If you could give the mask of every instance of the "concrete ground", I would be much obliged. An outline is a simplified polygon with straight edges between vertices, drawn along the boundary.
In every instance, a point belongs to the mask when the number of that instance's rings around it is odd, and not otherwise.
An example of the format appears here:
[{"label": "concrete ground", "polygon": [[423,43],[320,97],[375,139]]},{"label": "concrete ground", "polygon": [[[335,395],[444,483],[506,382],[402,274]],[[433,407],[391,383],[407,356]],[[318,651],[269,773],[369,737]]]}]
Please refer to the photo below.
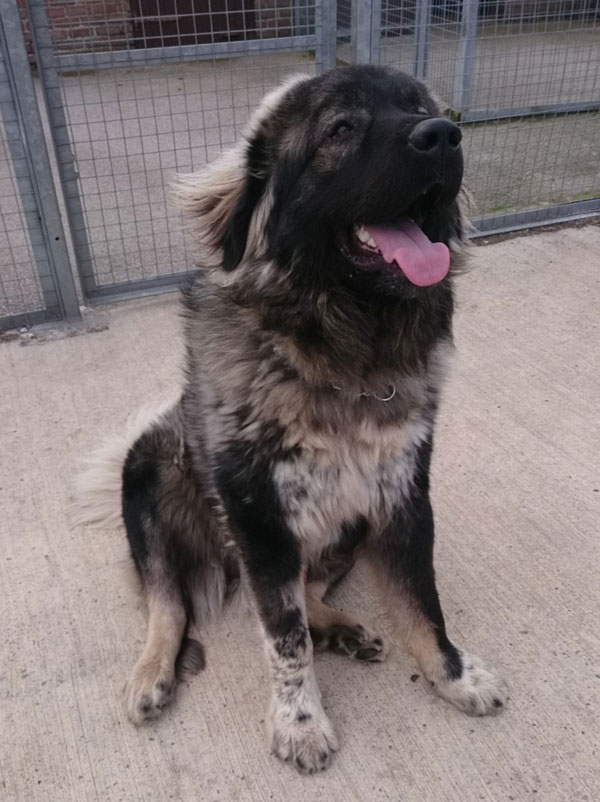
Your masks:
[{"label": "concrete ground", "polygon": [[[107,331],[22,347],[17,340],[0,345],[2,447],[0,451],[0,622],[0,797],[8,802],[167,802],[247,802],[326,800],[330,802],[596,802],[600,797],[600,582],[600,462],[599,227],[593,225],[518,238],[474,249],[472,272],[459,280],[456,331],[457,352],[441,414],[434,471],[438,531],[437,566],[451,636],[494,664],[510,683],[510,705],[501,718],[474,720],[431,695],[414,664],[398,647],[382,665],[359,665],[333,655],[317,656],[317,669],[325,705],[340,734],[341,750],[327,774],[303,778],[268,754],[263,730],[268,676],[256,628],[247,615],[232,616],[206,633],[207,670],[180,688],[174,707],[156,724],[137,730],[126,721],[121,704],[122,685],[144,642],[144,613],[130,581],[126,545],[121,532],[84,529],[73,523],[69,498],[81,457],[111,433],[119,432],[133,410],[178,391],[181,357],[176,299],[168,296],[107,309]],[[341,588],[335,601],[371,620],[375,614],[360,571]]]}]

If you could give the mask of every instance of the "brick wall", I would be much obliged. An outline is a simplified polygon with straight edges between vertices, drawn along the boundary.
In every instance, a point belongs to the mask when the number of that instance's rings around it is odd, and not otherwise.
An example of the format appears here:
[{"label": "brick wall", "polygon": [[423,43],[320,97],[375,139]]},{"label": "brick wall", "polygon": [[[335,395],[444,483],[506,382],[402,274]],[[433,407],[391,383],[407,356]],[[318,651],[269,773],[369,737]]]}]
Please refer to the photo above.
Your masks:
[{"label": "brick wall", "polygon": [[[131,0],[47,0],[46,5],[57,54],[123,49],[132,45]],[[580,12],[590,0],[571,0],[568,6],[561,0],[481,0],[482,17],[488,14],[507,20],[518,19],[525,16],[531,19],[557,15],[557,19],[568,10],[572,13]],[[293,0],[254,0],[256,37],[261,38],[289,36],[293,34],[294,7]],[[383,16],[384,28],[392,28],[402,24],[402,8],[413,8],[409,0],[383,0]],[[33,50],[24,0],[17,0],[21,15],[29,54],[33,60]],[[307,0],[304,16],[312,16],[308,7],[314,4]],[[339,7],[347,5],[343,0],[338,0]]]},{"label": "brick wall", "polygon": [[33,47],[32,43],[28,16],[25,7],[25,0],[17,0],[19,10],[28,54],[31,62],[33,59]]},{"label": "brick wall", "polygon": [[[58,55],[76,52],[92,52],[113,49],[127,48],[131,37],[131,12],[129,0],[48,0],[46,6],[53,39]],[[33,50],[24,0],[17,0],[23,21],[28,51],[32,54]]]},{"label": "brick wall", "polygon": [[[47,0],[46,7],[57,54],[66,54],[78,52],[93,52],[128,48],[132,43],[131,3],[127,0]],[[293,0],[254,0],[256,37],[263,38],[289,36],[293,35]],[[21,14],[29,54],[33,60],[33,49],[26,10],[25,0],[17,0]]]}]

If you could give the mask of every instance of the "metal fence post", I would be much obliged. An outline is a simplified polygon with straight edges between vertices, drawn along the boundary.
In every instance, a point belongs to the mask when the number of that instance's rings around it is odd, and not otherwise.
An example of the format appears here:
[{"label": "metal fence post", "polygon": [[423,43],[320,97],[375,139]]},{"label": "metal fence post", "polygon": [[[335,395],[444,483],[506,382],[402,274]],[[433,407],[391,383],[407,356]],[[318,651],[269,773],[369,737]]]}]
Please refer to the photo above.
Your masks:
[{"label": "metal fence post", "polygon": [[[20,16],[15,0],[0,0],[0,36],[8,81],[11,86],[16,116],[15,122],[19,125],[23,151],[19,156],[24,156],[29,168],[29,176],[17,175],[17,184],[21,189],[34,194],[36,210],[24,208],[30,235],[33,253],[38,269],[43,296],[47,306],[57,302],[62,316],[69,320],[78,320],[81,315],[53,178],[33,80],[27,54]],[[48,266],[52,280],[48,284]]]},{"label": "metal fence post", "polygon": [[415,43],[414,76],[420,79],[424,79],[427,74],[427,66],[431,19],[432,5],[431,0],[417,0],[416,8],[415,29]]},{"label": "metal fence post", "polygon": [[63,106],[60,81],[44,0],[26,0],[30,20],[32,36],[44,99],[61,182],[63,190],[67,215],[73,239],[74,254],[84,296],[97,287],[93,271],[93,259],[89,244],[83,207],[81,200],[77,173],[71,146],[69,130]]},{"label": "metal fence post", "polygon": [[458,62],[453,106],[456,111],[460,113],[461,117],[468,111],[470,105],[473,79],[474,61],[476,46],[479,0],[463,0],[462,11],[460,41],[460,49]]},{"label": "metal fence post", "polygon": [[315,57],[317,75],[336,66],[337,26],[337,4],[336,0],[316,0],[315,12],[316,22],[315,26],[318,45],[317,45]]},{"label": "metal fence post", "polygon": [[380,58],[381,18],[382,11],[381,0],[353,0],[352,5],[352,61],[356,64],[366,63],[371,64],[379,64]]}]

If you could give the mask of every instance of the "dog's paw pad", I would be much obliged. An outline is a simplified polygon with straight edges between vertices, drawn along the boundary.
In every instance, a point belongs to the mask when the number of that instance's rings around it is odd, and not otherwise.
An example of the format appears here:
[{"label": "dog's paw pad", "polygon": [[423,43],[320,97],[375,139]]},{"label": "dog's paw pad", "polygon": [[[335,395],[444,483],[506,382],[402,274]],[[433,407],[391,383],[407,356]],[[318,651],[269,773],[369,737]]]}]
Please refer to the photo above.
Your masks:
[{"label": "dog's paw pad", "polygon": [[174,671],[153,663],[138,663],[134,668],[126,687],[125,698],[128,717],[134,724],[139,725],[158,716],[166,705],[172,700],[175,689],[175,680]]},{"label": "dog's paw pad", "polygon": [[463,665],[463,673],[459,679],[442,681],[433,683],[436,693],[466,713],[474,716],[495,715],[503,711],[508,698],[507,686],[495,673],[484,666],[478,659],[462,655]]}]

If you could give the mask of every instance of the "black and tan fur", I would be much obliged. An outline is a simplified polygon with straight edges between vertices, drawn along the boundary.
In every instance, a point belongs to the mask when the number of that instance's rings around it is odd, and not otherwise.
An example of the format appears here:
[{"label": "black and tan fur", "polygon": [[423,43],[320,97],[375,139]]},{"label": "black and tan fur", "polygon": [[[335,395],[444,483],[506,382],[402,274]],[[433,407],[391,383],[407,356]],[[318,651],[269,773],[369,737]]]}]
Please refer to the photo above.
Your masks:
[{"label": "black and tan fur", "polygon": [[[444,369],[452,345],[453,275],[459,267],[464,225],[457,197],[462,174],[460,147],[434,154],[413,149],[409,135],[420,121],[437,118],[440,112],[421,84],[402,74],[368,66],[292,80],[266,98],[252,121],[245,141],[202,173],[181,180],[177,194],[200,240],[200,274],[185,294],[186,375],[181,399],[149,425],[129,448],[122,466],[122,513],[135,565],[143,583],[149,610],[148,641],[127,685],[127,706],[135,723],[157,715],[174,693],[177,659],[201,668],[204,658],[200,644],[187,639],[188,625],[220,607],[241,582],[249,587],[261,624],[272,676],[272,698],[267,721],[273,752],[307,773],[326,767],[339,742],[322,706],[311,659],[315,647],[331,648],[361,660],[384,659],[384,641],[347,615],[322,602],[329,588],[349,571],[360,552],[372,568],[398,630],[436,692],[468,713],[495,713],[504,703],[503,684],[448,640],[433,576],[433,516],[429,499],[429,472],[434,424]],[[349,250],[347,235],[354,223],[390,223],[406,213],[418,215],[428,236],[449,245],[453,255],[450,276],[433,286],[418,289],[396,274],[363,269]]]}]

